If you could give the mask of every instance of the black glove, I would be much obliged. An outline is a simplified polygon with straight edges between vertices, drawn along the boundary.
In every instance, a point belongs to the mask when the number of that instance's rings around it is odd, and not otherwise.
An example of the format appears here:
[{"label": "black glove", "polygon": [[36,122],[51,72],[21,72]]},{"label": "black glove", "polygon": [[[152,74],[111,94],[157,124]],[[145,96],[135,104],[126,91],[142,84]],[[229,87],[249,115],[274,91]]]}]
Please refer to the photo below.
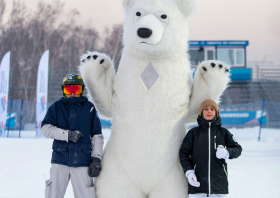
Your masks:
[{"label": "black glove", "polygon": [[101,168],[101,161],[100,159],[96,157],[92,157],[91,160],[91,162],[88,169],[88,175],[91,177],[96,177],[100,174]]},{"label": "black glove", "polygon": [[71,141],[77,143],[75,142],[79,142],[78,141],[82,136],[83,138],[83,134],[79,131],[78,130],[74,131],[68,131],[68,141]]}]

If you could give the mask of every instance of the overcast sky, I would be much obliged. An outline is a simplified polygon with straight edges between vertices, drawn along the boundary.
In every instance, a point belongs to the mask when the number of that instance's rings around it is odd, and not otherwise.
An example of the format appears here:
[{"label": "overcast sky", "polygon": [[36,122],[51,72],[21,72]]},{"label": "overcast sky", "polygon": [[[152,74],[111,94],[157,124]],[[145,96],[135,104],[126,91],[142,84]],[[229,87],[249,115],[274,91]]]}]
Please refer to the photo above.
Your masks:
[{"label": "overcast sky", "polygon": [[[248,53],[248,61],[272,61],[280,67],[280,0],[195,0],[196,4],[196,12],[190,20],[190,40],[249,40]],[[64,0],[65,4],[65,11],[69,11],[76,8],[80,11],[83,23],[92,19],[92,24],[101,34],[105,27],[110,27],[114,24],[118,24],[122,23],[124,16],[121,3],[121,0]],[[36,7],[38,0],[23,0],[31,10]],[[6,15],[10,11],[12,4],[12,0],[6,0],[7,6],[7,10]],[[51,4],[54,0],[42,0]]]}]

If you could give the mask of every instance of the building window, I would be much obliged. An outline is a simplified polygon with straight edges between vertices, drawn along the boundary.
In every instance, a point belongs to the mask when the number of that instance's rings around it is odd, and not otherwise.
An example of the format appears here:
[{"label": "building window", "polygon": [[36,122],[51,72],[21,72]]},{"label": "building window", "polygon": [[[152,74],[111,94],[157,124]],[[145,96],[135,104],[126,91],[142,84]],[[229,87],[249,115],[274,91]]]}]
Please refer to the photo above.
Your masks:
[{"label": "building window", "polygon": [[230,65],[234,65],[234,50],[232,49],[218,49],[217,54],[217,56],[218,60],[222,61]]},{"label": "building window", "polygon": [[214,60],[214,50],[207,50],[207,60]]},{"label": "building window", "polygon": [[244,65],[244,50],[240,49],[236,50],[236,65]]},{"label": "building window", "polygon": [[244,66],[244,49],[218,49],[217,52],[217,59],[226,63],[233,66]]},{"label": "building window", "polygon": [[191,65],[197,65],[201,62],[205,60],[205,54],[204,50],[196,49],[190,49],[189,52],[190,59],[191,63]]}]

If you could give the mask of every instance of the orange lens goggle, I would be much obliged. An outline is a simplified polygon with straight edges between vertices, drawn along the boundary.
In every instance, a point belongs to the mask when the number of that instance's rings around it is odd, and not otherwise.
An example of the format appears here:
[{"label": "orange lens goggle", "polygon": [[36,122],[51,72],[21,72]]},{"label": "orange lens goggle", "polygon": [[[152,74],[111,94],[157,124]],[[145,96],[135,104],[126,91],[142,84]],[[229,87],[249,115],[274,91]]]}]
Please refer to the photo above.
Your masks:
[{"label": "orange lens goggle", "polygon": [[82,86],[80,85],[65,85],[63,88],[63,92],[68,95],[71,95],[71,93],[75,93],[73,94],[78,95],[82,93]]}]

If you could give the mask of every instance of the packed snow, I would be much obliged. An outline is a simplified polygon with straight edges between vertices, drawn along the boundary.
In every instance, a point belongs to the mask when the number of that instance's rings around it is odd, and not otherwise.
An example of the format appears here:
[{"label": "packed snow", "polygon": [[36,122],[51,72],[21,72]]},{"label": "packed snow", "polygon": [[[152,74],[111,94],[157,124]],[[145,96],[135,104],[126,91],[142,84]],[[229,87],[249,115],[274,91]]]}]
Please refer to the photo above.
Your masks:
[{"label": "packed snow", "polygon": [[[227,160],[228,165],[229,179],[229,198],[273,198],[280,197],[280,129],[263,129],[261,132],[261,139],[258,143],[259,127],[253,128],[229,129],[243,149],[241,156],[237,159],[231,160]],[[36,138],[35,132],[28,132],[22,131],[21,138],[17,138],[19,132],[11,131],[8,138],[0,138],[0,157],[1,161],[0,172],[0,198],[37,198],[44,197],[45,186],[45,182],[49,177],[50,164],[52,148],[52,139]],[[74,198],[71,182],[70,181],[66,193],[65,198]],[[110,129],[103,129],[103,133],[105,137],[105,145],[107,142],[111,133]]]}]

